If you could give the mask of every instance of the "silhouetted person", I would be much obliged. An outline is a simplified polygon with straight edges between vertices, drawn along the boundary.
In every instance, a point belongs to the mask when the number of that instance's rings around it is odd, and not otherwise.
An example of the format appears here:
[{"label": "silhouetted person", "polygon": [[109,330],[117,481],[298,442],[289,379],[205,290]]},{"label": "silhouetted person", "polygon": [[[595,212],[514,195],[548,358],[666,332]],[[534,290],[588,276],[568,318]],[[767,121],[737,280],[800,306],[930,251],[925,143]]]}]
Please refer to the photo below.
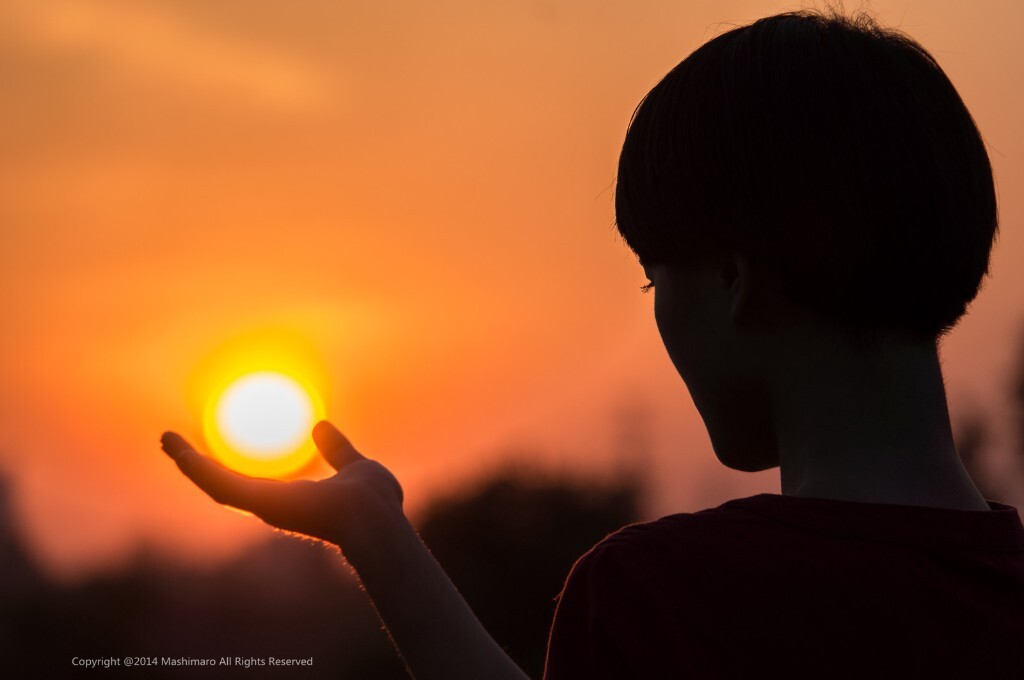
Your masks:
[{"label": "silhouetted person", "polygon": [[[1024,529],[1014,508],[984,499],[964,470],[953,441],[936,343],[962,316],[986,273],[997,223],[992,174],[982,139],[953,86],[928,52],[910,38],[862,18],[802,12],[773,16],[714,38],[680,63],[647,95],[633,116],[620,158],[616,196],[617,226],[645,269],[655,292],[655,315],[664,343],[708,429],[718,459],[729,468],[753,472],[780,465],[782,492],[734,500],[712,509],[629,526],[603,540],[576,563],[563,589],[551,633],[545,677],[551,680],[592,678],[833,677],[1024,677]],[[485,632],[403,516],[400,486],[385,468],[361,456],[331,424],[319,423],[312,436],[338,475],[325,481],[284,483],[247,479],[198,454],[176,435],[167,434],[164,446],[185,473],[219,502],[250,510],[271,524],[336,543],[354,566],[409,667],[418,678],[523,678],[523,674]]]}]

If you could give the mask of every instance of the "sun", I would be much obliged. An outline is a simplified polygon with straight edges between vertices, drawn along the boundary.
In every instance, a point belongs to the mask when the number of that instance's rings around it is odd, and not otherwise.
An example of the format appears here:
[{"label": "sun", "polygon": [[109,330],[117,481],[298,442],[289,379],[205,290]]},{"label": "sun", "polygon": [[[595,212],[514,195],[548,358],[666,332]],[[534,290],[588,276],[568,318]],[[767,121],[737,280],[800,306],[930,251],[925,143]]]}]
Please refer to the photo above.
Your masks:
[{"label": "sun", "polygon": [[231,468],[249,475],[264,477],[283,477],[294,473],[306,466],[317,453],[310,436],[313,425],[324,416],[323,406],[316,392],[295,378],[277,371],[264,370],[240,375],[211,398],[204,417],[204,433],[215,457]]}]

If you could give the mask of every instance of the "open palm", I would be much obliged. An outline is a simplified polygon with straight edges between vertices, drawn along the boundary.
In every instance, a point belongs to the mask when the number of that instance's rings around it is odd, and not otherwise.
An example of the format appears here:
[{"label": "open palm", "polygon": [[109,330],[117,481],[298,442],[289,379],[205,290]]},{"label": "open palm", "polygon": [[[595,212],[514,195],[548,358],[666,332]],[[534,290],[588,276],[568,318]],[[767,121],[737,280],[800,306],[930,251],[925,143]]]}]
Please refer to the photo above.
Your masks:
[{"label": "open palm", "polygon": [[165,432],[161,439],[162,448],[190,480],[217,502],[250,512],[275,527],[311,536],[338,545],[344,553],[373,531],[379,520],[402,515],[403,492],[396,478],[383,465],[360,454],[342,433],[327,421],[319,421],[312,430],[312,437],[320,453],[337,472],[331,477],[316,481],[307,480],[285,481],[249,477],[228,469],[216,461],[196,451],[183,437],[173,432]]}]

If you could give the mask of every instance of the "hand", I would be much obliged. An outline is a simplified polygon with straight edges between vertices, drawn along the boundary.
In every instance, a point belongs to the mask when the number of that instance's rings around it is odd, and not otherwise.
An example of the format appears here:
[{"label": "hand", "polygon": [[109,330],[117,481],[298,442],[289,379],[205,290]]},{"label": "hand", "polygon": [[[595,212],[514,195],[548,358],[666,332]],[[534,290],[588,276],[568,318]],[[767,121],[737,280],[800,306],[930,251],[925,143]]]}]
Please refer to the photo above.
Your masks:
[{"label": "hand", "polygon": [[360,550],[385,523],[405,518],[402,512],[403,492],[396,478],[382,465],[361,455],[341,432],[327,421],[319,421],[311,431],[314,443],[327,462],[337,471],[334,476],[318,481],[300,480],[287,482],[245,476],[196,451],[184,438],[173,432],[165,432],[161,439],[162,448],[190,480],[217,502],[250,512],[275,527],[311,536],[338,545],[348,557],[350,550]]}]

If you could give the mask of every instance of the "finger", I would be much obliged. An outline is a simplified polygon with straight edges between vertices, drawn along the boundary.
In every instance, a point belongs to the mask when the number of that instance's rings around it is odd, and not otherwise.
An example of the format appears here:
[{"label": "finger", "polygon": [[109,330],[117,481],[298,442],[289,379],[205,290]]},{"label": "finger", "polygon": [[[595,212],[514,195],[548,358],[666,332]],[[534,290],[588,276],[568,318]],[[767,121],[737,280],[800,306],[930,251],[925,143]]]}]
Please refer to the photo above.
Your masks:
[{"label": "finger", "polygon": [[364,458],[338,429],[326,420],[320,420],[314,427],[312,431],[312,437],[318,449],[329,464],[335,469],[340,471],[343,467],[351,463]]},{"label": "finger", "polygon": [[281,494],[275,491],[275,486],[281,484],[272,480],[252,478],[233,471],[195,450],[183,437],[173,432],[165,432],[161,438],[161,444],[163,449],[187,477],[215,501],[260,515],[267,510],[268,506],[274,505],[274,497]]}]

